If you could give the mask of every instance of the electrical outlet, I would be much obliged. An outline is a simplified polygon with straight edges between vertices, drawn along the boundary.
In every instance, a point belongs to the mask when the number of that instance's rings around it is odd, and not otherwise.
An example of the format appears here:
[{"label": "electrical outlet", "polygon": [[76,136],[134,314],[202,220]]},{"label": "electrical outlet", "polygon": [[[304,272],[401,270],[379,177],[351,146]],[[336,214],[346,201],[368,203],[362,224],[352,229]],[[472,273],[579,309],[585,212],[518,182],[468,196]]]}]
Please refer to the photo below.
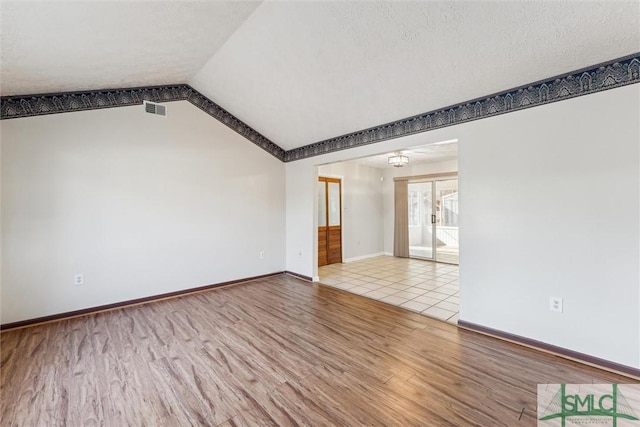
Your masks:
[{"label": "electrical outlet", "polygon": [[558,312],[562,313],[563,311],[563,299],[559,297],[550,297],[549,304],[549,310],[553,312]]},{"label": "electrical outlet", "polygon": [[75,286],[79,286],[83,285],[84,281],[84,277],[83,274],[79,273],[81,274],[75,274],[74,277],[74,284]]},{"label": "electrical outlet", "polygon": [[265,257],[265,251],[260,251],[259,255],[260,259],[264,259]]}]

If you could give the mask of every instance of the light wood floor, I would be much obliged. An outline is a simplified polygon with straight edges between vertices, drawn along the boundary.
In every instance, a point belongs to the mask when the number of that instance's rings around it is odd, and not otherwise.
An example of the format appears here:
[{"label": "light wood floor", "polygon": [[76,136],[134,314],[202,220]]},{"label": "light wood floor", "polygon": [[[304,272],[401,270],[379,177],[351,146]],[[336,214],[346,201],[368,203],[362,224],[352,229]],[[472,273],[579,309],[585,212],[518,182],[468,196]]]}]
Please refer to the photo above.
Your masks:
[{"label": "light wood floor", "polygon": [[414,426],[535,426],[536,383],[591,383],[630,382],[621,377],[481,335],[400,308],[321,285],[311,284],[283,275],[193,295],[35,327],[1,333],[1,426],[67,426],[184,426],[188,425],[255,426],[271,425]]}]

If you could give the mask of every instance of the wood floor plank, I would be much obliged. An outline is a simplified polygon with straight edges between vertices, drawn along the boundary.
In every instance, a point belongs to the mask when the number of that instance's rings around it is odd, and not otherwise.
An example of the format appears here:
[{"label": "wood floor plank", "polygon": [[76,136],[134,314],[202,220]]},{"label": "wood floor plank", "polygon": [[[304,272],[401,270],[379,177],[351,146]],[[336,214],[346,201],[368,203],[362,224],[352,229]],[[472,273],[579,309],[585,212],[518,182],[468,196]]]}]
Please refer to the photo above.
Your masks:
[{"label": "wood floor plank", "polygon": [[[0,425],[63,425],[69,417],[69,371],[71,356],[65,327],[66,321],[54,324],[46,325],[34,331],[16,331],[18,340],[13,341],[16,347],[2,347],[2,401],[0,419]],[[20,419],[19,424],[14,420]]]},{"label": "wood floor plank", "polygon": [[0,336],[0,425],[135,426],[181,425],[234,426],[328,426],[332,425],[409,426],[532,426],[536,424],[536,384],[541,383],[629,383],[630,379],[458,328],[412,312],[322,285],[311,284],[283,274],[224,288],[24,329],[3,331]]}]

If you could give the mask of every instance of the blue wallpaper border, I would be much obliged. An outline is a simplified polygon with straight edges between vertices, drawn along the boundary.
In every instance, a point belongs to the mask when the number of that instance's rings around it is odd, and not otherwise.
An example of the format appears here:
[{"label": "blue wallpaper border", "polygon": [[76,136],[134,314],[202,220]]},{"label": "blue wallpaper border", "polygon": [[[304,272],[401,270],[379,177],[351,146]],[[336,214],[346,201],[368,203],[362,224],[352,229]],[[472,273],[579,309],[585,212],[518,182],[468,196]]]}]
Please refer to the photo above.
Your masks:
[{"label": "blue wallpaper border", "polygon": [[0,120],[70,112],[139,105],[145,100],[156,102],[166,102],[186,100],[282,161],[284,161],[285,151],[277,145],[242,121],[188,85],[184,84],[147,87],[71,92],[0,97]]},{"label": "blue wallpaper border", "polygon": [[497,93],[403,119],[347,134],[286,151],[285,162],[289,162],[370,144],[485,118],[598,92],[640,82],[640,52],[627,56]]},{"label": "blue wallpaper border", "polygon": [[282,161],[289,162],[370,144],[520,110],[615,88],[640,82],[640,52],[627,56],[483,97],[329,139],[286,151],[214,102],[186,84],[146,87],[13,96],[0,97],[0,120],[60,113],[137,105],[142,104],[144,100],[162,102],[186,100]]}]

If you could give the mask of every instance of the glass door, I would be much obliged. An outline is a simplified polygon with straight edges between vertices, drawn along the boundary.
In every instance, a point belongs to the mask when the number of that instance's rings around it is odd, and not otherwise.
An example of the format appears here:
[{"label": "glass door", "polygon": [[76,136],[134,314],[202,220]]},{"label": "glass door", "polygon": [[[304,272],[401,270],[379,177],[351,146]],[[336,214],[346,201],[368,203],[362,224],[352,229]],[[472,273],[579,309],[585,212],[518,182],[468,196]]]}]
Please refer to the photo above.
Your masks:
[{"label": "glass door", "polygon": [[437,180],[432,180],[408,182],[408,205],[409,257],[424,259],[453,264],[458,264],[459,242],[459,232],[458,179],[447,179]]},{"label": "glass door", "polygon": [[436,261],[457,264],[459,263],[459,220],[458,191],[458,179],[450,179],[448,180],[440,180],[434,182],[435,190],[435,217],[434,232],[436,252]]},{"label": "glass door", "polygon": [[409,256],[411,257],[434,260],[434,249],[433,226],[434,217],[433,208],[433,189],[431,180],[424,182],[408,182],[408,204],[409,250]]}]

